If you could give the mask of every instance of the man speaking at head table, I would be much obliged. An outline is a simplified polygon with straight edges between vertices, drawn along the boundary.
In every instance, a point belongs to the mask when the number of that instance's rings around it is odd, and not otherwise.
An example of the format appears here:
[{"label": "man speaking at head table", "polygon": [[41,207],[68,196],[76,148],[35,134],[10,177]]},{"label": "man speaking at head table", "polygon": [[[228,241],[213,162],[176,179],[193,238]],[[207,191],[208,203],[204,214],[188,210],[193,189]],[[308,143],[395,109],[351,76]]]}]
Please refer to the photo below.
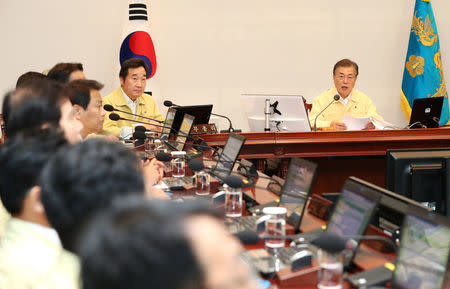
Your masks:
[{"label": "man speaking at head table", "polygon": [[[358,65],[354,62],[348,59],[342,59],[336,63],[333,69],[333,77],[335,88],[326,91],[315,98],[312,104],[312,108],[309,117],[312,128],[316,124],[317,127],[325,128],[328,127],[334,130],[347,130],[346,124],[342,122],[345,114],[354,117],[374,117],[382,120],[382,117],[377,114],[375,106],[366,94],[354,89],[357,78],[359,72]],[[373,129],[375,128],[372,122],[369,122],[364,129]],[[340,97],[336,100],[334,99],[335,95]]]},{"label": "man speaking at head table", "polygon": [[[134,117],[131,115],[119,112],[115,112],[124,118],[137,120],[136,121],[149,123],[149,120],[138,116],[143,116],[161,121],[165,120],[159,111],[155,101],[150,95],[144,93],[146,86],[148,68],[146,64],[142,59],[136,58],[132,58],[123,62],[119,74],[121,86],[111,93],[103,98],[103,105],[108,104],[119,110],[138,115]],[[115,135],[119,137],[122,127],[131,127],[135,122],[124,120],[113,121],[109,119],[109,112],[105,119],[103,126],[104,131]],[[149,125],[147,129],[156,129],[150,125]],[[127,136],[121,136],[126,138]]]}]

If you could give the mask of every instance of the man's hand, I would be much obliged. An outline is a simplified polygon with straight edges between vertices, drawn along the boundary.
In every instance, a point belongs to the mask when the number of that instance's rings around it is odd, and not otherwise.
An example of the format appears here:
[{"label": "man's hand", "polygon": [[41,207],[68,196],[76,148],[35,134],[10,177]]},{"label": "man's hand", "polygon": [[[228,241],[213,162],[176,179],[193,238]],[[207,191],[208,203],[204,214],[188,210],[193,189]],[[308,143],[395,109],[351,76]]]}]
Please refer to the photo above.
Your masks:
[{"label": "man's hand", "polygon": [[334,130],[338,131],[342,131],[347,130],[347,128],[345,124],[341,122],[333,121],[332,121],[330,125],[330,127]]},{"label": "man's hand", "polygon": [[163,172],[164,163],[160,162],[155,158],[150,161],[148,160],[143,163],[143,171],[144,179],[146,183],[146,187],[150,188],[154,185],[159,183],[163,177],[164,171]]},{"label": "man's hand", "polygon": [[161,132],[162,130],[161,124],[158,123],[153,121],[149,121],[149,124],[146,124],[145,127],[148,131],[149,130],[155,132]]},{"label": "man's hand", "polygon": [[150,199],[155,199],[153,198],[160,199],[170,199],[169,195],[166,194],[162,189],[158,188],[152,186],[146,191],[145,196]]}]

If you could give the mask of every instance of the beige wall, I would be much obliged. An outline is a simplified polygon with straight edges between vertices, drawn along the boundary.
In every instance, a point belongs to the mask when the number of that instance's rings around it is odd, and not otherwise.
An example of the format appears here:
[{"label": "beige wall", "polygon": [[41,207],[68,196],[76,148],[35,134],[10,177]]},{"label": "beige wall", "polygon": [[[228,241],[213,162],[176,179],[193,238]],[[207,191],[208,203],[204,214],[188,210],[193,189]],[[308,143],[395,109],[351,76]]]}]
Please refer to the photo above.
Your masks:
[{"label": "beige wall", "polygon": [[[153,81],[156,88],[156,99],[161,107],[164,99],[170,99],[179,104],[213,103],[215,112],[228,115],[236,122],[235,127],[248,128],[240,96],[241,93],[301,94],[310,101],[323,90],[332,87],[331,70],[336,60],[346,57],[354,59],[361,66],[357,87],[371,97],[386,120],[398,125],[406,123],[399,106],[399,94],[414,4],[414,0],[380,0],[376,1],[358,0],[319,0],[315,1],[297,0],[187,0],[149,0],[151,35],[155,43],[159,69]],[[18,76],[28,70],[45,70],[58,61],[83,61],[87,76],[105,82],[104,95],[118,84],[116,74],[118,48],[127,11],[127,1],[93,0],[66,1],[62,0],[14,1],[0,0],[0,18],[1,24],[3,67],[0,73],[0,94],[13,87]],[[440,38],[445,77],[450,78],[450,19],[444,11],[450,11],[450,2],[446,0],[432,0]]]}]

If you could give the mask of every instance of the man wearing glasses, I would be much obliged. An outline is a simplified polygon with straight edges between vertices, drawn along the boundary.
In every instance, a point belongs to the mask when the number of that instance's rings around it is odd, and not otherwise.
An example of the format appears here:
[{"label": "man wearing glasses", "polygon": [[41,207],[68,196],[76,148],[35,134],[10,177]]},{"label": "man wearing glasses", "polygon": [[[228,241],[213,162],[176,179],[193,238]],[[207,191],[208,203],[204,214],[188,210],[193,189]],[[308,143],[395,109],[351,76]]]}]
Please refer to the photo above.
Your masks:
[{"label": "man wearing glasses", "polygon": [[[335,88],[326,91],[314,99],[309,117],[311,125],[313,127],[317,116],[316,127],[329,127],[334,130],[347,130],[347,126],[342,121],[345,114],[354,117],[372,117],[382,119],[382,117],[377,114],[375,106],[366,94],[354,89],[358,74],[358,65],[354,62],[348,59],[342,59],[336,63],[333,69],[333,76]],[[372,122],[369,122],[364,129],[373,129],[375,128]],[[334,100],[335,95],[339,96],[339,100]],[[326,108],[329,104],[330,106]]]}]

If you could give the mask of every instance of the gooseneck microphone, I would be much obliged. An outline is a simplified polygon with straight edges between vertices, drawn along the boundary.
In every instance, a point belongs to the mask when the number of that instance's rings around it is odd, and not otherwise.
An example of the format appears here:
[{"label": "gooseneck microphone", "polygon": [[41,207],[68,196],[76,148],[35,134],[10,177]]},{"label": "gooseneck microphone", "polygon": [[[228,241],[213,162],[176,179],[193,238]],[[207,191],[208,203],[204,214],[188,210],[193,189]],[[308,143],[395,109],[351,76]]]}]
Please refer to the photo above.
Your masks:
[{"label": "gooseneck microphone", "polygon": [[162,121],[151,118],[136,114],[131,113],[121,110],[117,109],[113,106],[109,104],[105,104],[103,107],[105,111],[112,112],[112,111],[116,111],[124,113],[130,115],[135,116],[146,119],[160,123],[164,123],[164,121]]},{"label": "gooseneck microphone", "polygon": [[316,123],[319,116],[332,104],[336,101],[337,101],[341,98],[340,97],[337,93],[336,95],[334,95],[333,99],[323,110],[319,112],[315,118],[314,123],[314,131],[317,131],[317,128]]},{"label": "gooseneck microphone", "polygon": [[[136,120],[125,118],[124,118],[119,115],[115,113],[111,113],[110,115],[109,113],[109,119],[113,120],[114,121],[124,120],[129,121],[136,123],[139,123],[148,125],[149,123],[144,122]],[[185,134],[187,133],[181,131],[177,132],[180,133],[184,136],[185,136],[190,140],[195,140],[195,138],[189,134]],[[172,130],[173,130],[172,128],[167,126],[161,125],[151,124],[152,126],[164,128],[169,128]],[[154,132],[161,133],[158,131],[152,131]],[[148,130],[146,131],[150,131],[152,130]]]},{"label": "gooseneck microphone", "polygon": [[[224,118],[228,121],[229,124],[229,128],[226,130],[222,130],[221,133],[237,132],[241,132],[243,130],[238,129],[234,129],[231,120],[227,116],[221,115],[214,113],[211,112],[210,114],[216,116]],[[172,101],[167,100],[163,102],[164,106],[169,107],[179,107],[179,105],[173,103]]]}]

